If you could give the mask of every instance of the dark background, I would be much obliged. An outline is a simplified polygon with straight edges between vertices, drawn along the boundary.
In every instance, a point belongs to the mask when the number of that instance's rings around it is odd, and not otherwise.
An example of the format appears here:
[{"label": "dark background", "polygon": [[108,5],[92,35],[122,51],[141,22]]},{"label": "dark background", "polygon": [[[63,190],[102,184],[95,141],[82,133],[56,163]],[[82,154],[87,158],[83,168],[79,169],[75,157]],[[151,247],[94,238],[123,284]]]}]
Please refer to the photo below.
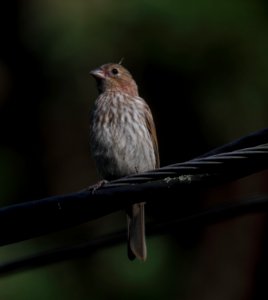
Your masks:
[{"label": "dark background", "polygon": [[[241,136],[267,126],[268,116],[268,7],[266,1],[257,0],[184,0],[176,1],[138,0],[134,1],[84,0],[69,1],[57,0],[18,0],[1,7],[0,69],[0,206],[76,191],[96,182],[99,178],[89,152],[88,115],[97,94],[94,80],[88,75],[91,69],[108,62],[117,62],[124,56],[124,64],[131,72],[138,83],[141,96],[147,100],[153,112],[158,134],[162,165],[186,160]],[[186,232],[185,236],[161,236],[148,239],[149,257],[145,264],[127,261],[125,245],[105,249],[92,256],[2,278],[0,282],[0,299],[16,299],[164,299],[261,299],[261,294],[266,300],[265,289],[267,274],[266,216],[254,215],[208,227],[196,233]],[[118,213],[74,229],[0,248],[0,258],[4,261],[61,245],[82,242],[106,232],[125,227],[125,213]],[[211,191],[195,200],[197,205],[215,204],[266,191],[267,174],[263,173]],[[169,218],[169,213],[176,215],[175,206],[148,212],[149,218],[157,219],[164,210],[165,218]],[[183,203],[190,199],[177,199]]]}]

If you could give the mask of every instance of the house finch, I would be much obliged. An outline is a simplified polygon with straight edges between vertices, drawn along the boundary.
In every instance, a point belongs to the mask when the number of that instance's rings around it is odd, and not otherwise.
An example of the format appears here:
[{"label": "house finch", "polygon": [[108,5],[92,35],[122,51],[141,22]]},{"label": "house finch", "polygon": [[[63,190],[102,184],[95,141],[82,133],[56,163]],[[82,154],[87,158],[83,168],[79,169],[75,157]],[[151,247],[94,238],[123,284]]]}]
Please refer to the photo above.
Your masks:
[{"label": "house finch", "polygon": [[[113,180],[124,176],[154,169],[159,167],[159,156],[156,132],[152,115],[149,107],[143,99],[139,97],[137,85],[129,72],[120,64],[108,63],[90,72],[96,80],[99,92],[99,96],[96,101],[92,112],[90,137],[92,154],[96,162],[97,168],[100,174],[107,180]],[[136,257],[141,260],[145,260],[147,255],[145,236],[144,203],[133,204],[127,211],[128,227],[128,255],[131,260]]]}]

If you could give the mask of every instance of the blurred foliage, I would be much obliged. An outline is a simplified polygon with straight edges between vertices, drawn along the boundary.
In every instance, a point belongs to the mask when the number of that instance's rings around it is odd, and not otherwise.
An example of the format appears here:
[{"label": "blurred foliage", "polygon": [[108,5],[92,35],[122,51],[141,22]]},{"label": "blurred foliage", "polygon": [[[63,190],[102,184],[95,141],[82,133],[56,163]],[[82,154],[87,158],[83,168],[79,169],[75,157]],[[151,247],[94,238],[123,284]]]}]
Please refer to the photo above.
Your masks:
[{"label": "blurred foliage", "polygon": [[[74,191],[93,183],[98,179],[89,151],[88,138],[88,113],[97,95],[95,84],[88,74],[90,70],[106,62],[116,62],[125,57],[124,64],[131,72],[138,83],[141,95],[146,98],[154,113],[159,140],[162,165],[187,159],[243,135],[266,126],[268,119],[268,6],[264,0],[221,0],[216,2],[211,0],[138,0],[134,1],[84,0],[35,0],[11,1],[5,12],[9,21],[2,26],[0,68],[0,127],[1,132],[0,155],[0,199],[1,205]],[[101,251],[91,257],[31,271],[1,279],[0,298],[5,300],[37,298],[42,299],[149,299],[193,299],[197,271],[194,266],[200,258],[198,233],[182,240],[174,236],[149,239],[149,258],[146,264],[127,262],[125,245]],[[78,242],[88,239],[100,232],[108,232],[119,227],[125,227],[125,220],[116,215],[77,228],[32,241],[2,248],[0,254],[5,259],[65,243]],[[160,207],[157,211],[147,212],[152,217],[177,213],[171,208]],[[200,299],[216,299],[204,296]],[[223,247],[229,247],[227,240]]]}]

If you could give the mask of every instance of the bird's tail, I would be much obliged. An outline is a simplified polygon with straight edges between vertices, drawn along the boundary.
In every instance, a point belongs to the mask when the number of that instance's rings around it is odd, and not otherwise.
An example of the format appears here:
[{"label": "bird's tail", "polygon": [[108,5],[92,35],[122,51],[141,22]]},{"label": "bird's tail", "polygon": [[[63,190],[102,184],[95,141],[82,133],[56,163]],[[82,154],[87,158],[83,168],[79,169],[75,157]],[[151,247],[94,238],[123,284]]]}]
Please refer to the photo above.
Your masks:
[{"label": "bird's tail", "polygon": [[145,236],[145,220],[144,207],[144,203],[136,203],[138,204],[133,204],[127,211],[128,234],[128,256],[131,261],[137,257],[137,258],[143,261],[145,261],[147,256],[147,250]]}]

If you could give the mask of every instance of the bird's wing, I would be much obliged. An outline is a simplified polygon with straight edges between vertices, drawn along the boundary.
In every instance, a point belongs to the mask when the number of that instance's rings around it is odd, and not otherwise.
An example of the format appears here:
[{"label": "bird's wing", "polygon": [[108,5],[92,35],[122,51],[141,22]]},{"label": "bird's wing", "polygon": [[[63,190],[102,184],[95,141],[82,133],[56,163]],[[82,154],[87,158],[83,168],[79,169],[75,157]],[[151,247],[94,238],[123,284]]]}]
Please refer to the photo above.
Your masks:
[{"label": "bird's wing", "polygon": [[148,105],[146,104],[145,114],[146,124],[147,127],[150,134],[152,138],[153,145],[156,161],[155,169],[160,167],[160,162],[158,144],[156,130],[151,111]]}]

